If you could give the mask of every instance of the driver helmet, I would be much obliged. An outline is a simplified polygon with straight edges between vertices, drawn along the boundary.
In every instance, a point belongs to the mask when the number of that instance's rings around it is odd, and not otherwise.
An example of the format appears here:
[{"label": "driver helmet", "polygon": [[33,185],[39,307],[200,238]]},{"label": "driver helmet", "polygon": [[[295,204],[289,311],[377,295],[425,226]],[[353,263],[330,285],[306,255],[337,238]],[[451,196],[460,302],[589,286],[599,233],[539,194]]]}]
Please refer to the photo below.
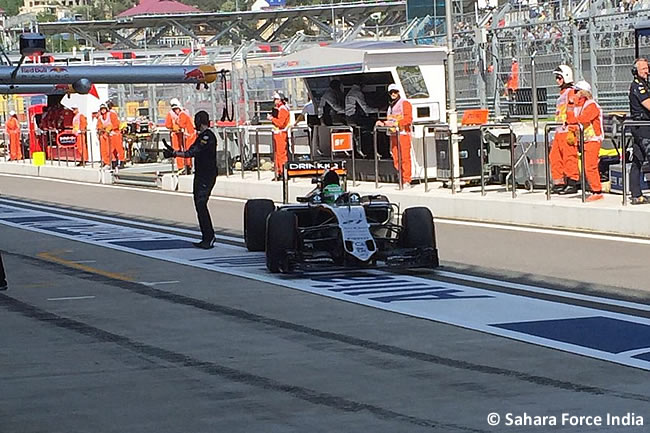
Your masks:
[{"label": "driver helmet", "polygon": [[334,204],[338,198],[343,194],[343,190],[340,185],[336,184],[329,184],[324,187],[322,193],[324,203]]}]

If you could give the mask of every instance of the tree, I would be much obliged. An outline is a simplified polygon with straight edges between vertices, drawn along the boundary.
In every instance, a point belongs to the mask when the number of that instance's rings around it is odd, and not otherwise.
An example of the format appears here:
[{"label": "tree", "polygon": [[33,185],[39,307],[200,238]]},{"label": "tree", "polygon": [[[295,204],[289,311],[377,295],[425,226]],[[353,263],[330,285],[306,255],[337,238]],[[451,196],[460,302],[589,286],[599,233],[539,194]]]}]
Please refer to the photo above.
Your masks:
[{"label": "tree", "polygon": [[46,39],[46,46],[47,52],[51,53],[58,52],[67,52],[71,51],[73,47],[79,47],[78,42],[71,36],[65,38],[61,35],[55,35],[53,36],[48,36]]},{"label": "tree", "polygon": [[122,12],[134,6],[138,2],[135,0],[106,0],[99,2],[92,2],[88,5],[75,8],[75,13],[82,15],[84,20],[92,20],[90,21],[98,20],[111,19],[118,15]]},{"label": "tree", "polygon": [[223,2],[220,7],[220,11],[225,12],[230,12],[235,11],[236,7],[235,2],[234,2],[231,0],[227,0]]},{"label": "tree", "polygon": [[21,0],[0,0],[0,8],[4,9],[7,16],[13,16],[18,14],[19,10],[19,8],[23,5],[23,1]]},{"label": "tree", "polygon": [[54,14],[46,12],[41,12],[37,14],[36,18],[39,23],[52,22],[57,20],[57,18]]}]

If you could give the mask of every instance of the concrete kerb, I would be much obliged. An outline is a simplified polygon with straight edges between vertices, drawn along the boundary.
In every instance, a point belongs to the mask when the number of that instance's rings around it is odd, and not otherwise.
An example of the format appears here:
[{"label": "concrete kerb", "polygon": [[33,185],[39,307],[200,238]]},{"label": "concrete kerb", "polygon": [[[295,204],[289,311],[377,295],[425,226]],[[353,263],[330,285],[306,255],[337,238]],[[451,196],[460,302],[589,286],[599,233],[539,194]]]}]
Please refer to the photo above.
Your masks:
[{"label": "concrete kerb", "polygon": [[[424,185],[417,185],[408,190],[396,191],[394,184],[380,184],[376,190],[373,182],[359,182],[354,191],[364,194],[384,194],[392,201],[399,204],[401,209],[414,206],[425,206],[431,209],[436,217],[441,218],[497,223],[636,236],[650,238],[650,206],[633,206],[621,207],[619,195],[606,195],[604,200],[591,203],[581,203],[579,195],[568,197],[555,195],[551,201],[547,201],[543,190],[528,193],[522,190],[516,199],[510,198],[510,193],[501,188],[482,197],[476,188],[468,188],[452,196],[449,190],[441,187],[439,183],[432,183],[428,192],[424,193]],[[244,180],[239,176],[219,177],[213,191],[213,196],[244,199],[253,198],[269,198],[279,203],[282,199],[282,183],[271,181],[273,173],[263,171],[261,180],[257,180],[257,173],[246,173]],[[65,179],[94,183],[112,183],[112,172],[99,169],[49,166],[35,167],[29,164],[0,162],[0,172],[4,173]],[[193,176],[178,176],[169,174],[163,176],[162,189],[192,193]],[[297,179],[289,183],[290,200],[295,202],[296,197],[307,194],[313,187],[309,179]]]},{"label": "concrete kerb", "polygon": [[97,167],[60,166],[47,163],[42,166],[35,166],[28,161],[22,162],[17,161],[11,162],[0,162],[0,173],[59,179],[68,180],[91,183],[113,184],[113,173],[110,171],[102,170]]},{"label": "concrete kerb", "polygon": [[8,174],[24,175],[31,176],[39,176],[39,167],[33,165],[27,162],[24,163],[20,162],[8,162],[0,161],[0,172]]}]

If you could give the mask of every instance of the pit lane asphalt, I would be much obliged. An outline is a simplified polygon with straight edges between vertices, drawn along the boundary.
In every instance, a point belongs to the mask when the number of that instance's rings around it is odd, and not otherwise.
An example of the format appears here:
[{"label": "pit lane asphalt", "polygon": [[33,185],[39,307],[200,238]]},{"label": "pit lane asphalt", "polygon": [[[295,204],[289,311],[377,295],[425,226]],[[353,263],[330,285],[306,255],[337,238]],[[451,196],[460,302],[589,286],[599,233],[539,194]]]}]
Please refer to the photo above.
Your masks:
[{"label": "pit lane asphalt", "polygon": [[[484,420],[489,412],[526,412],[532,415],[557,415],[566,411],[582,415],[634,412],[648,417],[647,372],[462,329],[320,297],[264,283],[168,263],[41,234],[0,226],[0,243],[12,287],[1,296],[0,355],[1,372],[0,421],[5,431],[36,432],[177,432],[181,431],[204,432],[305,432],[530,431],[530,427],[490,428]],[[152,213],[161,219],[195,226],[195,218],[190,195],[165,195],[115,188],[89,189],[85,186],[20,179],[20,194],[36,200],[58,201],[90,209],[110,209],[115,213],[153,220]],[[438,231],[443,262],[466,254],[475,258],[478,241],[493,242],[492,230],[463,227],[453,234],[440,225]],[[235,235],[240,230],[242,202],[212,200],[211,205],[214,221]],[[515,233],[510,240],[501,238],[503,250],[516,249],[515,263],[523,262],[521,247],[544,235]],[[592,251],[603,241],[560,237],[563,246]],[[466,247],[448,242],[460,233],[476,242]],[[625,244],[620,253],[645,251],[648,246]],[[610,428],[565,428],[561,431],[615,431]],[[0,191],[5,197],[8,188],[3,176]],[[591,280],[595,290],[610,290]],[[530,280],[547,278],[533,271]],[[515,267],[502,272],[521,274]],[[552,266],[563,266],[558,258]]]}]

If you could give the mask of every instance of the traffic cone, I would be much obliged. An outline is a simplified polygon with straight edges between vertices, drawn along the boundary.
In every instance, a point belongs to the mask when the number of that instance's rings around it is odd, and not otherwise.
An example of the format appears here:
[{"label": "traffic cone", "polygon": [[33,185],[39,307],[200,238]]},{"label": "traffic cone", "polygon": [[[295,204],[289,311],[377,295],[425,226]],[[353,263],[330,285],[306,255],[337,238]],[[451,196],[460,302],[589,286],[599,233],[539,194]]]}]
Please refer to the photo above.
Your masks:
[{"label": "traffic cone", "polygon": [[5,290],[7,290],[8,287],[6,279],[6,276],[2,260],[2,257],[0,253],[0,291]]}]

